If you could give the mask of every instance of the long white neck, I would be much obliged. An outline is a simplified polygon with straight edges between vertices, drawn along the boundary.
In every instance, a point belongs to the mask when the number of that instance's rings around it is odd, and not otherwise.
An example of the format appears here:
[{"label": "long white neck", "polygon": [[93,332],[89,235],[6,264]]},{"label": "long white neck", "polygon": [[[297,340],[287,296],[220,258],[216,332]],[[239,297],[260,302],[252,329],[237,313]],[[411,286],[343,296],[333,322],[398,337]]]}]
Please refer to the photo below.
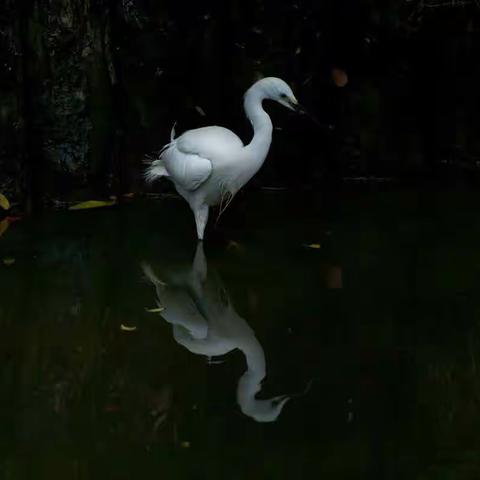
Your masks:
[{"label": "long white neck", "polygon": [[237,390],[237,402],[245,415],[249,416],[258,422],[272,422],[276,420],[280,414],[285,404],[290,398],[287,394],[267,399],[257,399],[256,396],[261,390],[263,380],[266,376],[266,365],[264,352],[262,347],[255,336],[252,329],[252,334],[251,338],[246,338],[238,348],[242,350],[245,356],[247,365],[247,370],[238,381]]},{"label": "long white neck", "polygon": [[245,150],[252,159],[259,163],[258,168],[262,165],[268,153],[272,138],[272,132],[273,128],[271,120],[269,116],[262,107],[262,102],[264,98],[263,92],[254,85],[246,93],[244,99],[244,109],[247,117],[251,123],[254,131],[253,137],[250,143],[246,145]]}]

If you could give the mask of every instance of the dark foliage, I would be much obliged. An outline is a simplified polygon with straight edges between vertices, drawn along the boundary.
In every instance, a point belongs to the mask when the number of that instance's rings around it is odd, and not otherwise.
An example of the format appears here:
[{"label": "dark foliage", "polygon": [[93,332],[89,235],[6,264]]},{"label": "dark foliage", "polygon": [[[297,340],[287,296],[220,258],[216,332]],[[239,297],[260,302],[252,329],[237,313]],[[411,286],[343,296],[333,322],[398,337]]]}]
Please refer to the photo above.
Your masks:
[{"label": "dark foliage", "polygon": [[[300,98],[325,124],[335,125],[334,131],[323,130],[303,119],[277,114],[276,106],[271,108],[277,128],[270,160],[253,184],[326,187],[338,185],[343,177],[373,176],[422,179],[453,178],[475,178],[479,160],[478,119],[480,72],[479,9],[477,1],[455,1],[245,0],[197,2],[138,0],[4,0],[0,9],[0,190],[39,205],[60,198],[78,198],[142,189],[142,157],[166,143],[173,121],[178,121],[180,130],[208,124],[221,124],[235,129],[247,141],[250,132],[241,109],[241,94],[259,76],[275,75],[286,79]],[[338,87],[339,70],[347,73],[348,84]]]}]

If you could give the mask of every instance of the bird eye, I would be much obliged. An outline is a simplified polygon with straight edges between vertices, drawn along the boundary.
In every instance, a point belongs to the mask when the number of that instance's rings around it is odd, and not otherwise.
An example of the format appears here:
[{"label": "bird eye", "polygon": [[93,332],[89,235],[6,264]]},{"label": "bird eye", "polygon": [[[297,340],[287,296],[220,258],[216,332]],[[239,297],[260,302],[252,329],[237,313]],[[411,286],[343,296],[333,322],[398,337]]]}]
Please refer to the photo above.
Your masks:
[{"label": "bird eye", "polygon": [[288,97],[287,94],[283,93],[281,93],[280,96],[281,98],[286,99]]}]

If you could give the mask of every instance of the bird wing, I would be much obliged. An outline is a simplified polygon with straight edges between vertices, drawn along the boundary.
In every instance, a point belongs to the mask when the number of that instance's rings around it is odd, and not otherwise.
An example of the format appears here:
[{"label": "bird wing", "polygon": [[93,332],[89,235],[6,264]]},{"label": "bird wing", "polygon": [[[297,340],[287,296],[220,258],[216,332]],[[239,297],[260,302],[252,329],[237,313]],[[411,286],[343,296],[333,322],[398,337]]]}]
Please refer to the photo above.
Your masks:
[{"label": "bird wing", "polygon": [[188,330],[190,335],[196,339],[201,339],[206,337],[208,332],[208,324],[206,319],[199,310],[194,300],[189,293],[180,289],[168,289],[163,292],[161,298],[159,295],[159,303],[165,308],[161,313],[162,317],[169,323],[173,325],[179,325]]},{"label": "bird wing", "polygon": [[193,153],[209,159],[214,162],[217,159],[222,159],[225,157],[229,157],[244,146],[240,138],[230,130],[217,126],[210,126],[191,130],[185,132],[175,140],[177,146],[179,150],[185,153]]},{"label": "bird wing", "polygon": [[212,170],[212,165],[231,157],[234,152],[244,146],[240,138],[231,131],[222,127],[210,126],[187,131],[172,141],[166,147],[161,157],[167,171],[172,179],[183,188],[190,191],[196,190],[201,185],[210,177]]},{"label": "bird wing", "polygon": [[185,152],[179,149],[175,141],[162,155],[162,159],[165,167],[172,179],[183,188],[189,191],[194,191],[208,179],[212,171],[212,165],[211,161],[197,154]]}]

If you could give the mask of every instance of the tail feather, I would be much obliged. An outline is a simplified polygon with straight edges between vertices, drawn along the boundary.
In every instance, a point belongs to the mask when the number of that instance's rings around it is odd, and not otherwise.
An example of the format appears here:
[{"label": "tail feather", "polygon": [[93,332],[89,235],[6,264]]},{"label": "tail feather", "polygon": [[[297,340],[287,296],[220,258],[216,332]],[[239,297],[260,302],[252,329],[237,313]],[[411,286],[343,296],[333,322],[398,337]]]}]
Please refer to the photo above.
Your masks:
[{"label": "tail feather", "polygon": [[147,156],[144,162],[148,165],[144,173],[145,181],[150,184],[158,178],[165,176],[169,176],[168,172],[161,157],[164,152],[175,143],[175,131],[176,121],[171,130],[170,138],[170,142],[165,145],[157,152],[150,156]]},{"label": "tail feather", "polygon": [[170,137],[170,142],[173,142],[175,137],[175,129],[177,122],[175,122],[172,127]]},{"label": "tail feather", "polygon": [[144,173],[144,178],[147,183],[152,183],[157,179],[164,176],[169,176],[168,172],[165,167],[162,159],[161,158],[152,161],[146,169]]}]

